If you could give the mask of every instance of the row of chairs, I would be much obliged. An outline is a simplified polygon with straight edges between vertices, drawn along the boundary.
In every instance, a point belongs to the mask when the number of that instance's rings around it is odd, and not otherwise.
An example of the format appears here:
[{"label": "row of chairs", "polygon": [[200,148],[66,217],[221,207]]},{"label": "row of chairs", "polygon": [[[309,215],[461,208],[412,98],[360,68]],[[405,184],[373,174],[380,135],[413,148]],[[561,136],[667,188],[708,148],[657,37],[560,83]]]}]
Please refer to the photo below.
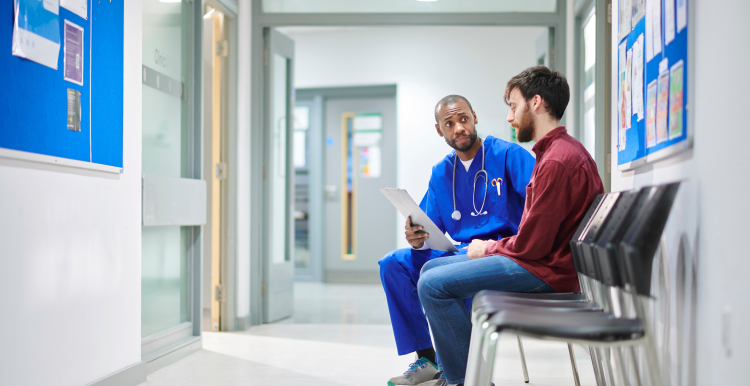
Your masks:
[{"label": "row of chairs", "polygon": [[[613,383],[616,377],[612,369],[610,358],[614,359],[618,378],[623,380],[630,379],[635,386],[642,385],[636,350],[640,346],[645,352],[646,370],[650,385],[661,386],[662,382],[654,337],[648,315],[648,300],[651,295],[651,279],[653,260],[675,197],[679,188],[679,182],[660,186],[646,187],[636,191],[618,192],[600,195],[590,207],[570,242],[574,263],[581,285],[582,293],[506,293],[491,291],[483,291],[475,295],[471,315],[473,327],[465,382],[465,386],[490,386],[499,333],[515,333],[518,337],[525,381],[529,383],[521,336],[567,342],[576,386],[580,385],[572,344],[579,343],[589,347],[597,385],[602,386]],[[633,376],[629,378],[624,365],[626,355],[631,358]],[[623,312],[622,304],[632,304],[633,314]]]}]

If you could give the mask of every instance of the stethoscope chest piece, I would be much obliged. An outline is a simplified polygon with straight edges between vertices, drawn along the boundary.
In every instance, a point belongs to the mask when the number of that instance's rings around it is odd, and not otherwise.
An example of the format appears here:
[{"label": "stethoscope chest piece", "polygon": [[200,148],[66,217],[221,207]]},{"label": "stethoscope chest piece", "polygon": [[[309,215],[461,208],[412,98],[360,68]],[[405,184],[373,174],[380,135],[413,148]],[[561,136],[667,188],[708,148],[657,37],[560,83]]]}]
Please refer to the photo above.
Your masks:
[{"label": "stethoscope chest piece", "polygon": [[461,219],[461,215],[460,211],[456,210],[454,210],[454,212],[452,214],[452,219],[457,221]]}]

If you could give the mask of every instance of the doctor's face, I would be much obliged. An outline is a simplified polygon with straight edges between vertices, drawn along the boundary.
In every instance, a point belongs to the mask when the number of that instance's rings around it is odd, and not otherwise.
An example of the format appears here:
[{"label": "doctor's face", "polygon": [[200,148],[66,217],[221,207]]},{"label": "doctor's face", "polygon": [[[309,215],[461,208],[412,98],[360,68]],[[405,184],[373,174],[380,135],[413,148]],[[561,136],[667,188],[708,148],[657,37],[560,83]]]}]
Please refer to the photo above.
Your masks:
[{"label": "doctor's face", "polygon": [[456,150],[461,152],[465,152],[471,149],[474,145],[477,139],[477,135],[475,126],[478,122],[476,115],[464,100],[458,100],[455,104],[443,105],[440,106],[437,114],[438,118],[438,123],[436,127],[439,135],[444,138],[447,144]]}]

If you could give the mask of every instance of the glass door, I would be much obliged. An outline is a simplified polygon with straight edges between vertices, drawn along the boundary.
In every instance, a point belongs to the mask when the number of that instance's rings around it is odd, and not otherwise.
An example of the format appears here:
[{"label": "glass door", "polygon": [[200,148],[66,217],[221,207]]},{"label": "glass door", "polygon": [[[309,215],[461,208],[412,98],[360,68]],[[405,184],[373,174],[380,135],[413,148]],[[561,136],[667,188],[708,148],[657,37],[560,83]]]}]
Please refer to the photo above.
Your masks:
[{"label": "glass door", "polygon": [[265,216],[268,232],[265,238],[263,297],[264,313],[264,322],[270,322],[291,316],[293,308],[294,246],[293,193],[294,181],[294,165],[292,157],[293,129],[293,70],[294,42],[286,36],[273,29],[265,29],[265,118],[266,148],[264,173],[265,187]]},{"label": "glass door", "polygon": [[191,279],[196,271],[192,263],[200,260],[200,227],[205,221],[205,205],[193,205],[193,201],[205,198],[205,182],[200,180],[200,170],[195,167],[195,148],[200,149],[200,141],[195,140],[192,117],[191,96],[193,63],[190,59],[193,53],[191,16],[194,11],[194,4],[187,2],[165,2],[157,0],[143,0],[142,67],[142,134],[143,218],[141,254],[142,356],[156,355],[171,345],[194,336],[193,321],[199,324],[191,313],[198,308],[193,305],[195,284]]}]

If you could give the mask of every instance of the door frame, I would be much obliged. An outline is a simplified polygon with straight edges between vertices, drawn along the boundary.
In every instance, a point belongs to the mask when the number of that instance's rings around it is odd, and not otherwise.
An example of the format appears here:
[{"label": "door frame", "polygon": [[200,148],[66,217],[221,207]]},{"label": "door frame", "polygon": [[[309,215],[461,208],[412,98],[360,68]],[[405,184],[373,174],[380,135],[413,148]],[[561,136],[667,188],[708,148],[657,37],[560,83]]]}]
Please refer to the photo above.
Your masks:
[{"label": "door frame", "polygon": [[575,112],[577,125],[576,130],[576,138],[581,138],[581,131],[585,108],[582,100],[585,82],[583,35],[583,27],[591,11],[595,6],[596,26],[595,24],[597,38],[595,52],[596,57],[595,72],[595,107],[596,111],[595,124],[595,154],[594,158],[606,193],[611,191],[611,165],[612,161],[610,128],[611,118],[611,84],[609,80],[611,76],[611,26],[611,14],[612,0],[578,0],[575,5],[574,48],[574,71],[577,81],[573,96],[576,108]]},{"label": "door frame", "polygon": [[264,41],[265,31],[272,28],[294,26],[490,26],[533,26],[548,27],[552,38],[549,44],[554,44],[550,60],[551,67],[566,74],[566,50],[567,0],[557,0],[556,12],[538,13],[521,13],[515,12],[450,14],[444,13],[263,13],[262,0],[251,0],[251,94],[250,107],[251,115],[251,176],[250,213],[251,221],[250,237],[251,249],[251,286],[250,323],[255,326],[263,321],[263,252],[270,241],[264,233],[263,213],[267,198],[263,196],[264,141],[265,86],[267,80],[264,74]]}]

